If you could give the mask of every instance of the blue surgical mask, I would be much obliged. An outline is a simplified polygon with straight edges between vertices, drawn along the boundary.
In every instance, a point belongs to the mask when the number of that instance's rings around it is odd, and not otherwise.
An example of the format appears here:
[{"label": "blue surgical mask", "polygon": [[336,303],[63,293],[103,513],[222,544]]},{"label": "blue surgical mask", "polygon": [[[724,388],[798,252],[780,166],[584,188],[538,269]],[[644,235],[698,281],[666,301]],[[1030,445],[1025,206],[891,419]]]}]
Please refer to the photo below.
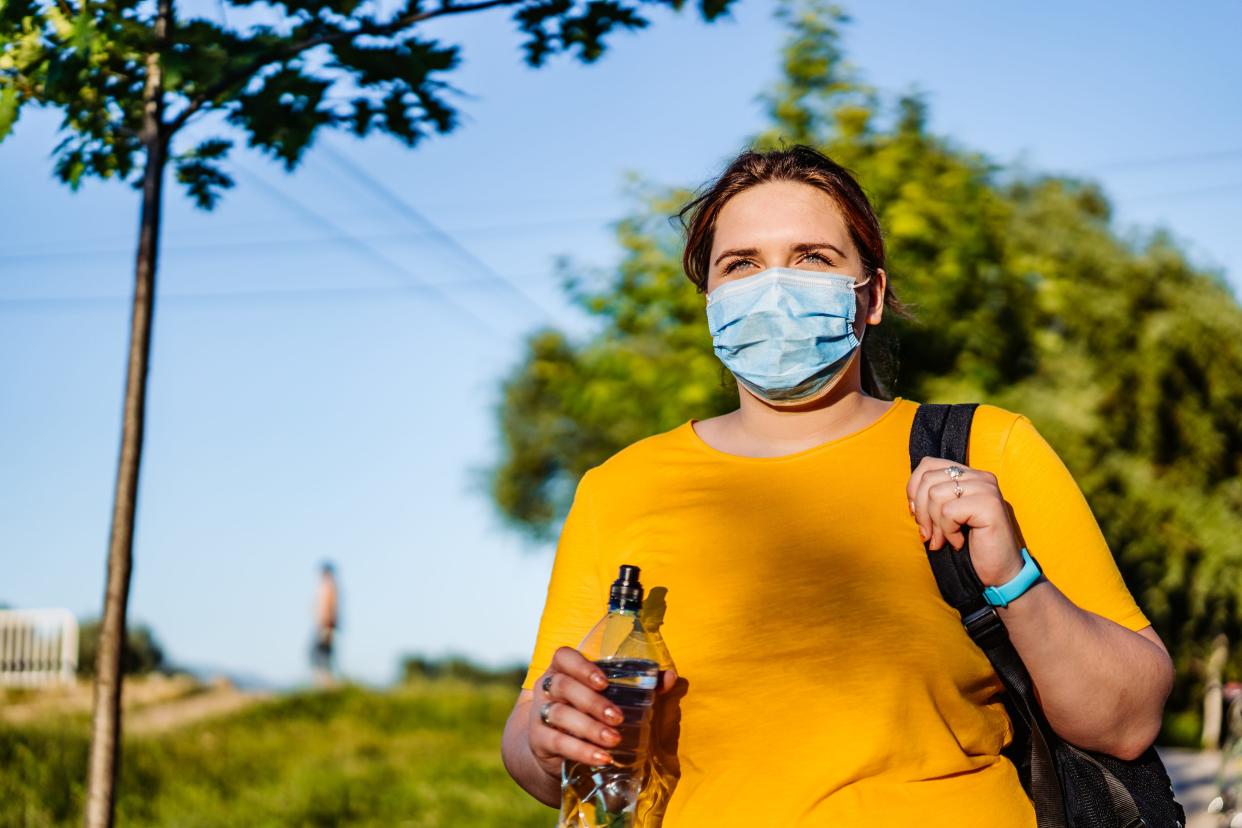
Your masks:
[{"label": "blue surgical mask", "polygon": [[706,311],[716,355],[743,385],[758,397],[773,402],[788,402],[809,398],[821,390],[843,370],[860,343],[854,332],[856,305],[855,289],[867,282],[856,284],[850,275],[784,268],[772,268],[725,284],[708,293]]}]

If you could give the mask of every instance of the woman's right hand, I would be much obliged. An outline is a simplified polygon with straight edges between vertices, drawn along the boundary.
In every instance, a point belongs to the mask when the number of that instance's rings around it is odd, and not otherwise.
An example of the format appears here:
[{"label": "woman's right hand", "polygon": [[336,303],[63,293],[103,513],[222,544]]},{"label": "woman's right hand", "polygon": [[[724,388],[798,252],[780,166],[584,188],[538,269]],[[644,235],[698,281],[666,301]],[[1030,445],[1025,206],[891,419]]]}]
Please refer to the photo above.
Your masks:
[{"label": "woman's right hand", "polygon": [[560,777],[562,761],[568,760],[595,766],[610,764],[612,760],[608,750],[620,743],[620,735],[615,728],[623,722],[623,713],[601,693],[609,685],[601,669],[572,647],[561,647],[554,654],[549,668],[535,683],[528,736],[531,753],[546,773]]}]

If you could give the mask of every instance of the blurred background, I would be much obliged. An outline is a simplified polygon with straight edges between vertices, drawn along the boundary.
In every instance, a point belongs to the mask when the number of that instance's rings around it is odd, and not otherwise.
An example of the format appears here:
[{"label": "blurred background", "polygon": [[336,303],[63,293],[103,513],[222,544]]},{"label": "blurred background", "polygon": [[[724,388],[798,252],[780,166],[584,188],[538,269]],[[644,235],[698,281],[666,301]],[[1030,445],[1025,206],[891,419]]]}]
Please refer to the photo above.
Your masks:
[{"label": "blurred background", "polygon": [[[856,172],[882,214],[895,287],[918,315],[902,326],[897,395],[921,400],[986,400],[1029,414],[1078,477],[1136,596],[1173,652],[1180,673],[1162,738],[1180,782],[1204,806],[1220,755],[1203,749],[1205,697],[1219,708],[1222,684],[1239,677],[1242,629],[1242,193],[1241,8],[1235,3],[1099,5],[873,2],[841,12],[821,3],[736,0],[720,18],[650,8],[648,28],[614,34],[600,60],[527,67],[508,12],[434,21],[427,33],[463,49],[450,77],[461,124],[410,148],[383,136],[320,135],[291,175],[243,140],[223,167],[237,184],[208,212],[171,184],[167,190],[130,605],[132,673],[118,807],[122,824],[551,825],[553,813],[524,798],[499,767],[499,731],[533,645],[559,522],[579,474],[631,441],[729,406],[696,294],[680,273],[678,235],[666,217],[744,145],[812,142]],[[0,781],[0,823],[24,825],[76,824],[81,809],[92,630],[101,610],[128,334],[138,194],[119,183],[88,180],[75,192],[51,176],[60,114],[27,107],[0,152],[0,601],[12,610],[65,609],[80,625],[79,684],[5,690],[0,736]],[[328,668],[310,658],[324,611],[323,562],[334,564],[335,633]]]}]

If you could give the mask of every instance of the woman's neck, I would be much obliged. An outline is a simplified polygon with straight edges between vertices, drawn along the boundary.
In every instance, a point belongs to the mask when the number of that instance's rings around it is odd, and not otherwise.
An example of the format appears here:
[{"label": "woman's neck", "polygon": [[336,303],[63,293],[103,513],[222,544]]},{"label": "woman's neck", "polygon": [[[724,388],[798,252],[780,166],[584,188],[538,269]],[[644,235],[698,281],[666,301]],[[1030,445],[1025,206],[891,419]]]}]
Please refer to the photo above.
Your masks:
[{"label": "woman's neck", "polygon": [[712,447],[728,453],[754,457],[772,457],[795,453],[851,434],[867,426],[887,410],[890,403],[867,396],[862,392],[858,361],[854,360],[838,383],[823,397],[808,404],[790,407],[770,406],[739,387],[740,407],[734,412],[695,424],[696,433]]}]

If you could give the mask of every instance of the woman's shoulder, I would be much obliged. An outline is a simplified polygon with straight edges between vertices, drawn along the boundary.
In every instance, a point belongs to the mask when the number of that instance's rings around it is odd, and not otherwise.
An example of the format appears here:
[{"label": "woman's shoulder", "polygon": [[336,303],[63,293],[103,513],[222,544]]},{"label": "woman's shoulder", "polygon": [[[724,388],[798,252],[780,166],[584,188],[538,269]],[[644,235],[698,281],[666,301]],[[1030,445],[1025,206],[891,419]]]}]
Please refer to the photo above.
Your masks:
[{"label": "woman's shoulder", "polygon": [[1021,413],[991,404],[980,404],[976,410],[972,424],[969,445],[969,462],[972,467],[984,469],[1000,474],[1006,459],[1014,454],[1015,449],[1038,447],[1051,451],[1028,417]]},{"label": "woman's shoulder", "polygon": [[649,480],[654,472],[669,470],[677,465],[676,461],[679,456],[693,448],[694,437],[691,422],[687,421],[669,430],[640,439],[620,450],[587,472],[594,486],[622,485],[627,486]]}]

